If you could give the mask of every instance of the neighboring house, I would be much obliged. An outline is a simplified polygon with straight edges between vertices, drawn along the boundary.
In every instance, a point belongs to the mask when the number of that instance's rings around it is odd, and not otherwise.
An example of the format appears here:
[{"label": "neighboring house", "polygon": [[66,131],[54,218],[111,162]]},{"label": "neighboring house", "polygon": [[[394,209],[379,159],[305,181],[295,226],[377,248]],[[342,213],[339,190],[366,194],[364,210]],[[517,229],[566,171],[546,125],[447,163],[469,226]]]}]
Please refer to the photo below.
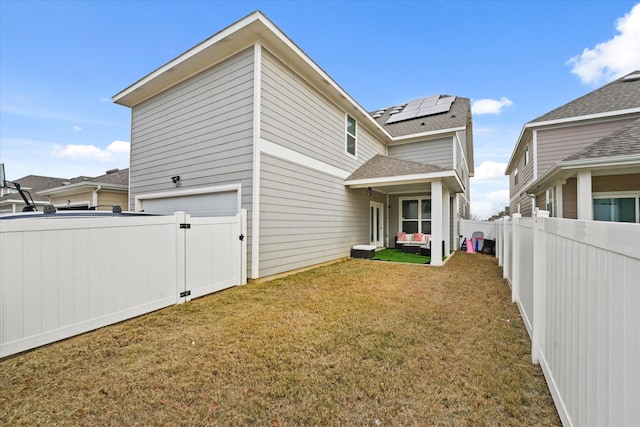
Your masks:
[{"label": "neighboring house", "polygon": [[[29,175],[22,178],[12,181],[19,184],[30,202],[32,199],[36,206],[42,206],[50,204],[49,198],[37,192],[61,185],[66,179],[33,175]],[[12,187],[0,187],[0,213],[12,213],[21,212],[26,205],[24,201],[16,189]]]},{"label": "neighboring house", "polygon": [[131,108],[130,208],[163,214],[181,210],[194,215],[229,215],[246,208],[248,220],[248,277],[261,278],[349,256],[352,245],[393,246],[397,230],[419,231],[432,235],[432,265],[442,265],[444,256],[457,245],[457,220],[469,216],[469,178],[473,173],[473,148],[470,100],[440,94],[368,113],[264,15],[255,11],[113,96],[114,102]]},{"label": "neighboring house", "polygon": [[58,186],[37,192],[41,196],[48,197],[49,203],[53,205],[59,210],[111,210],[113,205],[118,205],[126,209],[128,205],[128,191],[129,169],[113,169],[108,171],[104,175],[93,178],[87,177],[80,177],[69,180],[63,180]]},{"label": "neighboring house", "polygon": [[552,111],[526,124],[521,133],[506,170],[510,178],[510,213],[520,213],[524,216],[531,216],[535,208],[547,210],[555,217],[579,219],[630,222],[640,222],[640,71],[635,71]]},{"label": "neighboring house", "polygon": [[[113,205],[119,205],[125,210],[128,205],[128,191],[129,169],[121,170],[113,169],[100,176],[94,178],[85,176],[68,179],[30,175],[14,181],[20,185],[21,189],[29,193],[40,211],[40,206],[52,204],[59,210],[81,210],[86,209],[111,210]],[[26,205],[15,188],[1,188],[0,193],[0,213],[10,213],[21,212]]]}]

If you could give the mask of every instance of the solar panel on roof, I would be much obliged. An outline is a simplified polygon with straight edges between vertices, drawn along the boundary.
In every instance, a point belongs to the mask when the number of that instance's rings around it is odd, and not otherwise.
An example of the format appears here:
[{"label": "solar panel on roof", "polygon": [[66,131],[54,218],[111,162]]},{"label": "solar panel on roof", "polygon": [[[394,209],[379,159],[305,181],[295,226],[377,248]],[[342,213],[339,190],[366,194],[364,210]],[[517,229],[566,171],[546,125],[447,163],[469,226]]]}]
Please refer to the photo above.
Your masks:
[{"label": "solar panel on roof", "polygon": [[389,124],[401,121],[447,112],[450,110],[452,104],[455,100],[456,96],[445,96],[435,95],[432,96],[412,101],[400,112],[394,113],[395,109],[391,112],[392,116],[385,123]]}]

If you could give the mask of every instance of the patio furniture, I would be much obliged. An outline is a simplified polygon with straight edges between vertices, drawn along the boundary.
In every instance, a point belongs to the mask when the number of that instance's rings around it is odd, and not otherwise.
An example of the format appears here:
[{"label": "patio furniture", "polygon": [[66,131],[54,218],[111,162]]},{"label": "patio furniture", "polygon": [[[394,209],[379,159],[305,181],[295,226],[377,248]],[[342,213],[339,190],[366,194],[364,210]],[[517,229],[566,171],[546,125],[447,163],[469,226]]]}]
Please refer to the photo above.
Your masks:
[{"label": "patio furniture", "polygon": [[425,256],[431,256],[431,252],[430,247],[429,245],[423,245],[419,247],[419,251],[420,255]]},{"label": "patio furniture", "polygon": [[429,243],[431,237],[429,234],[419,233],[412,233],[398,232],[396,236],[395,247],[397,249],[402,249],[402,245],[403,246],[407,244],[418,245],[425,245]]},{"label": "patio furniture", "polygon": [[351,252],[351,257],[353,258],[370,259],[374,257],[376,247],[371,245],[357,245],[352,247]]},{"label": "patio furniture", "polygon": [[408,244],[403,244],[401,250],[405,253],[412,253],[416,254],[420,253],[420,244],[406,243]]}]

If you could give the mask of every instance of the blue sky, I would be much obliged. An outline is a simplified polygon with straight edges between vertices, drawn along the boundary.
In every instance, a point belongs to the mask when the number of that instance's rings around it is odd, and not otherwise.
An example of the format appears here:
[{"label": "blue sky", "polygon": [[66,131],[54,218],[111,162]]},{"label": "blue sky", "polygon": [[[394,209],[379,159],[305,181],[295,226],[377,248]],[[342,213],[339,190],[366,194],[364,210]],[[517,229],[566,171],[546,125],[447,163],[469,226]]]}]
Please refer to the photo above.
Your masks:
[{"label": "blue sky", "polygon": [[374,1],[326,2],[282,1],[262,2],[228,1],[50,1],[46,2],[1,0],[0,5],[0,162],[4,163],[8,180],[31,174],[69,178],[81,175],[97,176],[112,168],[127,168],[130,136],[130,110],[112,103],[111,96],[203,40],[255,10],[261,10],[363,107],[369,111],[436,94],[449,94],[473,99],[476,177],[472,181],[472,213],[484,218],[508,205],[508,182],[503,173],[523,124],[622,75],[640,67],[640,8],[637,1],[434,1],[390,2]]}]

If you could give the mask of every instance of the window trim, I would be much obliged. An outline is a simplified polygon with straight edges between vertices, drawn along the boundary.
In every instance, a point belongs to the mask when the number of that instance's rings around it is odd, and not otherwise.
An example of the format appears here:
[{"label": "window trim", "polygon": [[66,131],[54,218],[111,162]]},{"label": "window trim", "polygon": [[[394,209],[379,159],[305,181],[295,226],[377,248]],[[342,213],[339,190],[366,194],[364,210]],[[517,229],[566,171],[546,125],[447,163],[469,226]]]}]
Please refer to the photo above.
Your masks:
[{"label": "window trim", "polygon": [[[596,199],[600,199],[635,198],[635,211],[636,219],[635,224],[640,223],[640,191],[610,191],[608,192],[598,192],[592,193],[592,209],[594,209],[594,202]],[[595,214],[594,219],[595,221]]]},{"label": "window trim", "polygon": [[524,154],[524,166],[527,166],[529,162],[529,148],[528,145],[525,149]]},{"label": "window trim", "polygon": [[[358,147],[358,137],[357,139],[358,131],[358,126],[357,121],[354,117],[347,113],[345,113],[345,153],[349,156],[357,159]],[[349,133],[349,119],[353,120],[355,130],[354,134]],[[353,154],[349,150],[349,139],[350,135],[353,138],[354,142]]]},{"label": "window trim", "polygon": [[[418,225],[418,229],[421,233],[430,235],[432,233],[424,233],[422,230],[422,222],[427,222],[432,223],[432,218],[426,219],[422,218],[422,200],[432,200],[431,196],[415,196],[411,197],[399,197],[398,208],[398,231],[402,231],[404,222],[402,209],[404,201],[414,200],[418,201],[418,219],[409,219],[406,221],[417,221]],[[433,214],[433,203],[431,209],[431,217]]]}]

